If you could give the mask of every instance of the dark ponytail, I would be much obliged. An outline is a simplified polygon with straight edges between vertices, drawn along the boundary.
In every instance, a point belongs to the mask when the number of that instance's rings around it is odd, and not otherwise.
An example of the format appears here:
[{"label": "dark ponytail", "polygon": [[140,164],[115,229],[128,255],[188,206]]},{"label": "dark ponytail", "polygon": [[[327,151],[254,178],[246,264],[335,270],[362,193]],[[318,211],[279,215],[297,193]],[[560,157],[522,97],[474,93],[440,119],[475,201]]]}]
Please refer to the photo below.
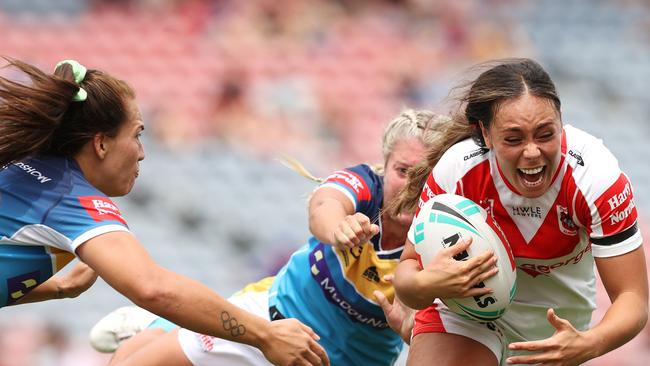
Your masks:
[{"label": "dark ponytail", "polygon": [[[53,74],[48,74],[31,65],[16,59],[4,57],[8,64],[4,67],[14,67],[29,77],[32,83],[20,83],[0,76],[0,166],[24,159],[29,156],[40,154],[62,155],[72,157],[97,133],[104,133],[113,137],[121,125],[129,116],[127,101],[135,97],[134,92],[126,83],[100,71],[88,69],[85,79],[78,84],[74,80],[72,68],[69,64],[61,64]],[[82,86],[89,94],[85,101],[75,102],[73,98]]]}]

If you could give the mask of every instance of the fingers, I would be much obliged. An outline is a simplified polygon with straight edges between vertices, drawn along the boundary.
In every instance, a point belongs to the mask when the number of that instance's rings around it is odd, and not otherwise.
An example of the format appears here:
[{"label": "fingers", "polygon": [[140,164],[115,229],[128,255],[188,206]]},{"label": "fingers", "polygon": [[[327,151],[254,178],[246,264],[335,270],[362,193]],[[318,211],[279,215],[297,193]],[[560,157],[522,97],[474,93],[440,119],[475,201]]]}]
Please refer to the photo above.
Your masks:
[{"label": "fingers", "polygon": [[470,274],[471,280],[475,285],[477,285],[482,282],[495,275],[498,273],[498,267],[495,266],[497,261],[496,257],[493,257],[471,270]]},{"label": "fingers", "polygon": [[317,362],[313,364],[317,366],[325,365],[329,366],[330,365],[330,361],[328,356],[325,350],[322,346],[315,342],[314,343],[312,349],[312,350],[315,354],[317,358],[315,361]]},{"label": "fingers", "polygon": [[472,240],[472,239],[471,235],[470,237],[464,238],[455,244],[451,246],[447,249],[449,253],[445,254],[453,257],[457,256],[457,255],[462,253],[468,249],[471,244]]},{"label": "fingers", "polygon": [[507,364],[539,364],[544,362],[553,360],[553,355],[544,352],[548,351],[550,346],[547,340],[539,340],[541,341],[519,342],[512,343],[508,346],[510,350],[520,350],[534,352],[533,354],[519,355],[510,357],[506,359]]},{"label": "fingers", "polygon": [[388,300],[384,294],[380,291],[376,290],[373,293],[384,313],[385,314],[389,314],[392,310],[393,306]]},{"label": "fingers", "polygon": [[345,250],[363,244],[368,241],[379,232],[379,226],[371,223],[368,217],[360,213],[355,213],[357,214],[347,216],[340,222],[334,234],[335,240],[335,245],[341,249]]},{"label": "fingers", "polygon": [[329,359],[326,352],[323,347],[313,340],[310,344],[310,348],[309,351],[305,352],[303,356],[307,362],[308,365],[320,366],[324,364],[329,366]]},{"label": "fingers", "polygon": [[311,336],[311,338],[315,340],[316,341],[320,340],[320,336],[315,332],[314,332],[312,328],[302,323],[300,323],[301,327],[305,332]]},{"label": "fingers", "polygon": [[518,342],[509,343],[509,349],[513,350],[517,350],[538,351],[548,348],[546,340],[542,340],[538,341]]},{"label": "fingers", "polygon": [[389,282],[387,283],[393,284],[394,280],[394,274],[387,274],[382,277],[384,281]]},{"label": "fingers", "polygon": [[550,324],[558,331],[569,328],[573,329],[573,327],[569,321],[565,319],[563,319],[556,315],[553,308],[549,308],[547,311],[547,319]]},{"label": "fingers", "polygon": [[324,364],[329,365],[330,364],[329,359],[325,350],[317,341],[320,340],[320,336],[310,327],[300,322],[300,326],[302,330],[308,334],[311,338],[309,341],[309,349],[303,353],[303,356],[307,362],[308,365],[320,366]]}]

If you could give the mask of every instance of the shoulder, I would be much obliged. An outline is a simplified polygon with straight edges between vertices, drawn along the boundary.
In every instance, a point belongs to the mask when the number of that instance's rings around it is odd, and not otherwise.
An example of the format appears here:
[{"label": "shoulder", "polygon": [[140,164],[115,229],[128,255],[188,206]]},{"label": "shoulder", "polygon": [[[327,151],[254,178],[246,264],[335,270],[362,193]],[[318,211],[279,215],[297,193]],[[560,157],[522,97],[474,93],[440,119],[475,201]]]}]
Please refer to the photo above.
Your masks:
[{"label": "shoulder", "polygon": [[372,185],[379,184],[381,181],[381,176],[376,173],[368,164],[360,164],[354,166],[338,170],[329,175],[325,180],[324,184],[331,183],[335,183],[347,186],[358,192],[362,189],[367,188]]},{"label": "shoulder", "polygon": [[378,174],[368,164],[360,164],[354,166],[338,170],[329,175],[321,185],[317,189],[328,187],[340,190],[345,194],[349,196],[352,201],[355,202],[355,206],[362,201],[369,201],[382,196],[383,182],[382,176]]},{"label": "shoulder", "polygon": [[565,157],[567,165],[571,168],[573,177],[578,188],[585,194],[588,201],[593,201],[614,185],[619,180],[623,174],[619,166],[618,160],[604,144],[602,140],[588,133],[570,125],[566,125],[564,129],[566,145],[565,151]]},{"label": "shoulder", "polygon": [[466,175],[471,170],[480,165],[488,163],[489,153],[489,149],[479,146],[471,138],[462,141],[454,145],[445,152],[437,164],[433,167],[432,172],[433,179],[446,191],[451,193],[455,188],[456,183]]}]

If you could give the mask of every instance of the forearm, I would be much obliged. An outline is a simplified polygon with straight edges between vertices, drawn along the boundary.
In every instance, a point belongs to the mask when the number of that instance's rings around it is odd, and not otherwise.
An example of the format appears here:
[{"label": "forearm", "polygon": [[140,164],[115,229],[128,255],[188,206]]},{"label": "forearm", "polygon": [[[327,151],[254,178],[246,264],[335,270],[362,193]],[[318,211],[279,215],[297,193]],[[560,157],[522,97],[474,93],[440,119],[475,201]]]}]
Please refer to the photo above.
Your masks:
[{"label": "forearm", "polygon": [[55,299],[60,299],[66,297],[64,289],[61,287],[60,282],[58,277],[54,276],[45,282],[41,284],[28,293],[15,303],[12,305],[18,305],[22,304],[39,302],[44,301]]},{"label": "forearm", "polygon": [[401,261],[397,267],[394,282],[395,290],[401,301],[407,306],[414,309],[423,309],[431,305],[434,299],[424,292],[417,279],[417,275],[420,270],[420,266],[415,259],[406,259]]},{"label": "forearm", "polygon": [[201,283],[162,269],[153,287],[167,289],[163,292],[156,292],[156,295],[143,297],[133,296],[132,300],[138,305],[185,328],[201,333],[259,347],[267,341],[269,336],[269,321],[245,311],[229,302]]},{"label": "forearm", "polygon": [[648,314],[648,305],[646,299],[643,299],[640,295],[633,292],[627,292],[619,295],[609,308],[601,321],[585,333],[592,339],[593,346],[592,349],[594,353],[591,358],[598,357],[623,345],[637,335],[643,328],[647,322]]},{"label": "forearm", "polygon": [[310,207],[309,214],[309,227],[310,231],[315,238],[322,242],[330,244],[335,243],[334,232],[338,225],[348,214],[341,203],[333,199],[329,199],[313,207]]}]

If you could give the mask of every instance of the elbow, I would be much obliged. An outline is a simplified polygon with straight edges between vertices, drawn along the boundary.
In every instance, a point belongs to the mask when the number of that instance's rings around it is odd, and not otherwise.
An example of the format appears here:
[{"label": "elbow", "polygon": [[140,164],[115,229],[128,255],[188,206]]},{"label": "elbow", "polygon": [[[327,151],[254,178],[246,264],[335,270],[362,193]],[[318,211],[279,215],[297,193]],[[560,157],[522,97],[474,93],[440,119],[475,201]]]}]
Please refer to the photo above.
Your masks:
[{"label": "elbow", "polygon": [[638,326],[639,332],[644,329],[647,324],[648,320],[648,303],[646,302],[640,317]]},{"label": "elbow", "polygon": [[169,294],[167,294],[165,290],[154,286],[142,286],[135,292],[131,299],[135,303],[139,306],[145,308],[150,308],[155,307],[156,304],[165,303],[167,298],[169,298]]},{"label": "elbow", "polygon": [[398,280],[398,278],[396,275],[394,284],[395,292],[398,298],[407,306],[413,309],[419,310],[424,309],[431,305],[433,303],[433,299],[429,300],[426,299],[422,296],[423,292],[413,288],[412,284],[408,284]]},{"label": "elbow", "polygon": [[171,286],[165,286],[162,281],[148,281],[148,282],[134,286],[129,297],[134,303],[140,307],[148,310],[159,315],[167,309],[174,303],[174,293],[171,289]]}]

